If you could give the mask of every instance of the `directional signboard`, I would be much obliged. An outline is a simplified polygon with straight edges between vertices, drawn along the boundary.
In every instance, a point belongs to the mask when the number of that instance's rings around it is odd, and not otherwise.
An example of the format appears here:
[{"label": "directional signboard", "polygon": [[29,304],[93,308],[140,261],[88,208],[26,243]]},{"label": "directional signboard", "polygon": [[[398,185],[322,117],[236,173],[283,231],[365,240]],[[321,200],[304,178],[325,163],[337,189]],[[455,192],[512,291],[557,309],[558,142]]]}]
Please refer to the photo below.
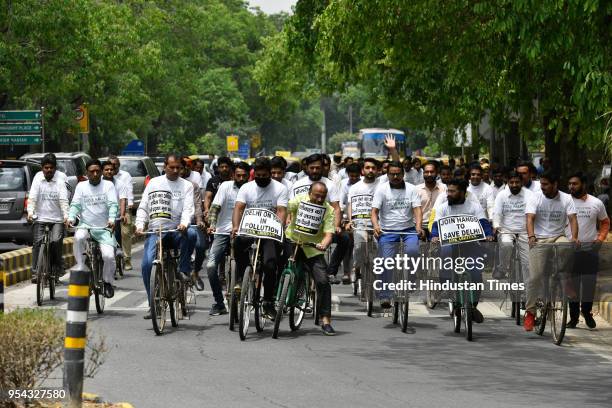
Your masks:
[{"label": "directional signboard", "polygon": [[241,159],[247,159],[250,155],[250,143],[247,139],[247,141],[243,141],[239,146],[238,154]]},{"label": "directional signboard", "polygon": [[[0,145],[23,145],[40,144],[44,137],[43,115],[41,110],[25,110],[21,111],[0,111]],[[43,144],[43,152],[44,150],[44,142]]]}]

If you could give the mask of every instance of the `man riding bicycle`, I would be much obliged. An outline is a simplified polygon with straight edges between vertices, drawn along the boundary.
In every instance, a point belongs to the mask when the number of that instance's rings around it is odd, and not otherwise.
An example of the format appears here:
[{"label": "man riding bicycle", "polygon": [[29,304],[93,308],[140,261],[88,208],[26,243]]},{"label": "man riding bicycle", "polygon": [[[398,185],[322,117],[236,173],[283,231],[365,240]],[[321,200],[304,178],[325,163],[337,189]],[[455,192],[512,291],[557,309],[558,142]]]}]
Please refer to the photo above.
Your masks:
[{"label": "man riding bicycle", "polygon": [[[114,279],[114,274],[116,266],[115,259],[115,252],[116,242],[111,232],[115,226],[115,220],[118,212],[117,193],[112,182],[107,180],[102,180],[102,166],[99,160],[93,158],[86,165],[88,181],[82,181],[77,186],[70,207],[67,226],[72,228],[78,216],[80,218],[79,227],[74,236],[74,254],[76,262],[75,270],[85,270],[84,259],[88,235],[98,242],[103,261],[104,296],[111,299],[114,295],[114,290],[111,283]],[[88,231],[89,227],[97,228]]]},{"label": "man riding bicycle", "polygon": [[[439,242],[439,227],[438,222],[441,218],[454,215],[471,215],[477,217],[484,231],[487,241],[493,240],[491,227],[483,209],[477,201],[466,198],[468,183],[462,179],[454,179],[449,182],[447,186],[447,200],[439,206],[434,209],[435,213],[435,217],[431,232],[431,240],[433,244]],[[465,243],[445,246],[441,247],[440,256],[444,259],[453,255],[453,247],[461,245],[461,257],[474,259],[482,255],[482,250],[477,243]],[[470,268],[466,261],[465,269],[470,275],[472,282],[477,283],[482,283],[482,270],[474,266],[474,262]],[[481,323],[484,321],[484,317],[477,307],[480,292],[475,290],[475,301],[472,308],[474,322]],[[451,281],[451,274],[455,270],[443,269],[440,274],[440,282]]]},{"label": "man riding bicycle", "polygon": [[[423,236],[422,222],[421,199],[414,185],[404,181],[404,169],[401,163],[393,161],[389,164],[387,172],[388,181],[381,184],[376,188],[372,203],[371,219],[375,235],[378,239],[380,257],[387,258],[393,258],[396,254],[396,244],[401,242],[404,247],[404,253],[408,256],[417,256],[419,248],[419,237]],[[392,271],[386,268],[382,276],[383,290],[378,291],[382,309],[391,307],[392,290],[388,290],[386,284],[391,283],[392,277]]]},{"label": "man riding bicycle", "polygon": [[[271,164],[269,158],[261,157],[255,160],[253,168],[255,177],[253,181],[245,183],[238,192],[232,217],[232,237],[235,237],[234,244],[234,253],[236,264],[236,285],[239,289],[245,269],[249,264],[249,247],[254,242],[253,238],[237,236],[243,213],[246,208],[259,208],[274,211],[284,226],[288,199],[288,189],[282,184],[271,178]],[[263,239],[260,244],[263,257],[262,267],[264,274],[264,289],[263,310],[265,315],[273,321],[276,314],[273,302],[276,283],[276,271],[280,260],[281,244],[273,240]]]},{"label": "man riding bicycle", "polygon": [[69,194],[65,182],[65,176],[61,177],[57,172],[57,162],[54,154],[46,154],[41,161],[42,171],[35,175],[29,194],[29,199],[27,209],[29,222],[36,220],[33,230],[34,236],[32,254],[32,284],[37,282],[38,255],[43,238],[44,226],[50,226],[50,241],[51,255],[50,264],[57,268],[55,276],[60,276],[64,272],[62,255],[64,224],[68,217]]},{"label": "man riding bicycle", "polygon": [[[159,230],[178,230],[162,234],[162,242],[165,247],[180,248],[179,271],[179,278],[184,281],[189,281],[191,268],[190,260],[197,237],[194,231],[188,228],[194,215],[194,188],[192,183],[180,177],[182,165],[181,156],[174,154],[168,154],[164,161],[164,175],[153,178],[145,188],[136,216],[136,235],[144,235],[145,225],[148,221],[148,230],[152,232]],[[158,234],[149,234],[145,242],[142,264],[142,275],[148,299],[150,298],[150,276],[153,262],[156,257],[157,243],[159,238]],[[144,319],[151,319],[151,313],[150,308]]]},{"label": "man riding bicycle", "polygon": [[218,265],[227,252],[231,243],[230,236],[232,229],[232,216],[238,191],[248,180],[251,168],[249,164],[245,162],[241,162],[236,165],[233,175],[233,181],[229,181],[221,183],[210,208],[209,215],[209,222],[208,235],[214,234],[214,239],[210,251],[206,267],[209,281],[215,302],[212,306],[209,315],[214,316],[227,313],[224,303],[221,283],[219,277]]},{"label": "man riding bicycle", "polygon": [[[302,246],[298,253],[296,258],[301,259],[305,272],[310,273],[316,284],[320,303],[319,313],[322,322],[321,329],[325,335],[336,335],[331,325],[331,286],[326,272],[327,268],[324,253],[331,243],[333,238],[334,229],[334,210],[326,200],[327,188],[323,182],[318,181],[311,184],[308,194],[300,194],[289,201],[288,212],[291,216],[291,221],[286,230],[285,254],[290,254],[294,252],[295,242],[315,244],[315,246]],[[296,218],[300,202],[312,203],[326,208],[320,225],[315,235],[303,234],[296,230]]]},{"label": "man riding bicycle", "polygon": [[120,161],[116,155],[108,155],[108,161],[112,163],[114,167],[114,177],[124,185],[127,190],[127,205],[125,213],[122,217],[120,225],[120,239],[117,240],[123,251],[124,262],[126,271],[132,270],[131,260],[132,244],[132,212],[134,203],[133,186],[132,177],[129,172],[120,169]]}]

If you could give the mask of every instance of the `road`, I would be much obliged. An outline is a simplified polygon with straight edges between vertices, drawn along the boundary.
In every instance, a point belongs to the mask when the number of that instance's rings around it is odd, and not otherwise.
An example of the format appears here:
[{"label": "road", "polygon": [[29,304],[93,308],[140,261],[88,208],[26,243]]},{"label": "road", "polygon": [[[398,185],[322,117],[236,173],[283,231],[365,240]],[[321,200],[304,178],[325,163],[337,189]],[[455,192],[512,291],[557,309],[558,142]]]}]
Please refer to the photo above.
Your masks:
[{"label": "road", "polygon": [[[191,320],[183,320],[177,329],[169,327],[163,336],[155,336],[150,322],[142,318],[146,310],[146,298],[141,278],[137,272],[131,272],[125,279],[118,281],[114,299],[108,300],[105,315],[98,316],[91,306],[88,335],[104,335],[110,350],[96,377],[85,381],[85,391],[96,393],[111,401],[128,401],[136,407],[200,407],[204,406],[295,407],[329,406],[348,407],[515,407],[523,405],[537,407],[609,407],[612,400],[612,327],[599,318],[597,330],[576,329],[569,331],[562,347],[553,345],[549,331],[542,337],[524,331],[499,312],[494,305],[481,305],[486,321],[474,327],[475,341],[470,343],[452,332],[449,316],[442,310],[430,311],[420,305],[412,304],[409,331],[403,334],[386,316],[366,317],[358,300],[349,294],[349,287],[334,286],[334,326],[339,335],[326,338],[309,318],[300,331],[291,334],[285,321],[279,340],[272,339],[270,326],[262,333],[250,332],[247,341],[241,343],[237,333],[227,329],[227,316],[210,317],[211,294],[207,291],[200,293]],[[25,283],[9,289],[5,300],[9,307],[33,305],[35,289]],[[59,287],[56,307],[65,308],[67,285]],[[139,265],[142,245],[138,245],[134,265]]]}]

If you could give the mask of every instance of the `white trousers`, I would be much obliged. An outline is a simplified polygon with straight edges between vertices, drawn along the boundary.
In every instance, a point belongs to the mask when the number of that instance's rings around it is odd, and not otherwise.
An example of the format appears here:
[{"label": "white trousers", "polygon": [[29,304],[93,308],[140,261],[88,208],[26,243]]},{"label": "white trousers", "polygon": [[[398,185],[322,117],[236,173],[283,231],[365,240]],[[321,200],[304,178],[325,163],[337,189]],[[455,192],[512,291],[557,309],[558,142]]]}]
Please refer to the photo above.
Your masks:
[{"label": "white trousers", "polygon": [[[115,249],[113,246],[100,243],[99,246],[103,261],[103,281],[110,283],[114,280],[114,274],[116,266],[115,259]],[[74,236],[74,253],[76,262],[75,269],[83,269],[86,267],[85,262],[85,256],[87,239],[89,234],[87,230],[81,229],[77,229]]]}]

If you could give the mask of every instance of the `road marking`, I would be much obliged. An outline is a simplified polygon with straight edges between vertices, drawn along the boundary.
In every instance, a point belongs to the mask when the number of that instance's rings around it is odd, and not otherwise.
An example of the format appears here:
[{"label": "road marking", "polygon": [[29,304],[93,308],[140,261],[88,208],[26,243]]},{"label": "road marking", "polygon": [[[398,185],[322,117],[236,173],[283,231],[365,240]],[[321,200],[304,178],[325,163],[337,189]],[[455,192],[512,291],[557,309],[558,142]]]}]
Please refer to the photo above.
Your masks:
[{"label": "road marking", "polygon": [[105,300],[107,301],[106,306],[110,306],[115,303],[131,294],[135,292],[136,291],[116,291],[114,297],[110,299]]}]

